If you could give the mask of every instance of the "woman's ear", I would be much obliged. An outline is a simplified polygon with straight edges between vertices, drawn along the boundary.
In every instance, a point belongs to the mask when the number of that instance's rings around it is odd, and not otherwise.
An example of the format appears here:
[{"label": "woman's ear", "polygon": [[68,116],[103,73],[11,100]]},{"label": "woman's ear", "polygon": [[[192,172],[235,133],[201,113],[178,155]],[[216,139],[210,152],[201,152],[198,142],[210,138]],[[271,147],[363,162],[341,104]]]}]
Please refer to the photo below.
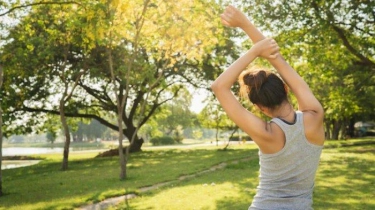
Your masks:
[{"label": "woman's ear", "polygon": [[264,110],[264,108],[263,107],[256,104],[254,104],[259,110],[263,112]]},{"label": "woman's ear", "polygon": [[272,117],[272,114],[270,109],[266,107],[259,105],[255,104],[256,107],[264,114],[269,117]]}]

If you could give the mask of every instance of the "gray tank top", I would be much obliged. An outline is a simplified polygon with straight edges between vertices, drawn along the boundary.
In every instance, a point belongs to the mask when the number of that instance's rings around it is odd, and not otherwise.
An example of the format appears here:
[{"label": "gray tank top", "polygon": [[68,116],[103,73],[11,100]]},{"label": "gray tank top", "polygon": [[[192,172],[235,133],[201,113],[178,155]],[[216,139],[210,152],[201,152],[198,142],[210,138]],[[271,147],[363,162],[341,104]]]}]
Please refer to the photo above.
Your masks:
[{"label": "gray tank top", "polygon": [[285,122],[277,118],[272,119],[271,122],[276,123],[283,131],[286,137],[286,141],[283,149],[276,153],[272,154],[263,154],[259,150],[260,166],[259,185],[255,196],[249,209],[253,210],[257,209],[278,210],[307,210],[312,209],[312,198],[315,176],[323,146],[316,145],[312,144],[306,140],[303,123],[303,113],[297,110],[295,122],[292,124]]}]

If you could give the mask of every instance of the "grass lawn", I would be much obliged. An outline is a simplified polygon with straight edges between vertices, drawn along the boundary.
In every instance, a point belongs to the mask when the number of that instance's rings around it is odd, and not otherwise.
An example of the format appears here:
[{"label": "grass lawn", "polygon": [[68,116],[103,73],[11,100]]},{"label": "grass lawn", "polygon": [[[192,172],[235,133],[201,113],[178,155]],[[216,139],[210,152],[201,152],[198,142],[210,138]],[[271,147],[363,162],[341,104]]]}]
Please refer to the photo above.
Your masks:
[{"label": "grass lawn", "polygon": [[[248,209],[252,199],[256,192],[255,189],[258,183],[258,158],[244,162],[240,162],[236,164],[229,164],[225,169],[212,173],[203,175],[191,180],[181,182],[177,185],[162,188],[143,194],[136,198],[123,203],[111,209],[161,210],[190,209],[204,210],[227,209]],[[338,141],[325,143],[329,149],[324,149],[316,179],[316,186],[314,192],[314,209],[330,209],[335,210],[347,209],[370,210],[375,209],[375,193],[374,189],[375,183],[375,150],[374,145],[357,146],[347,147],[338,147]],[[339,144],[361,144],[368,141],[343,141]]]},{"label": "grass lawn", "polygon": [[[226,151],[218,151],[216,147],[193,149],[169,149],[149,150],[132,155],[129,166],[129,178],[124,181],[118,181],[119,167],[118,158],[92,158],[98,153],[72,153],[70,159],[69,170],[64,172],[60,171],[61,155],[43,155],[44,160],[40,164],[28,167],[7,170],[3,170],[3,189],[6,195],[0,198],[0,209],[72,209],[86,204],[100,201],[106,198],[131,192],[137,193],[139,197],[129,200],[111,209],[139,209],[172,210],[197,209],[201,210],[218,209],[247,209],[255,193],[255,189],[258,183],[258,165],[257,150],[254,145],[237,145]],[[314,194],[314,209],[375,209],[374,193],[375,171],[374,165],[375,161],[374,146],[360,144],[348,147],[343,147],[334,142],[327,142],[327,148],[323,150],[323,154],[317,176]],[[172,184],[140,194],[137,190],[141,187],[172,180],[177,180],[180,176],[205,170],[222,162],[229,163],[222,169],[182,181],[177,181]],[[247,161],[231,162],[233,160],[242,160],[247,157]],[[352,141],[342,141],[346,144]],[[355,140],[354,143],[363,141]]]},{"label": "grass lawn", "polygon": [[246,147],[245,146],[225,151],[217,151],[217,147],[211,147],[211,149],[197,149],[165,150],[145,151],[140,153],[132,154],[128,168],[128,179],[124,181],[119,181],[119,164],[118,157],[108,158],[92,158],[98,153],[74,153],[70,154],[69,171],[60,171],[62,156],[61,154],[53,154],[39,155],[44,160],[39,164],[28,167],[5,170],[3,170],[3,190],[6,196],[0,197],[0,209],[72,209],[86,204],[100,201],[106,198],[124,194],[126,192],[137,192],[138,188],[176,179],[182,175],[191,174],[204,170],[223,162],[240,159],[256,155],[256,150],[254,146]]}]

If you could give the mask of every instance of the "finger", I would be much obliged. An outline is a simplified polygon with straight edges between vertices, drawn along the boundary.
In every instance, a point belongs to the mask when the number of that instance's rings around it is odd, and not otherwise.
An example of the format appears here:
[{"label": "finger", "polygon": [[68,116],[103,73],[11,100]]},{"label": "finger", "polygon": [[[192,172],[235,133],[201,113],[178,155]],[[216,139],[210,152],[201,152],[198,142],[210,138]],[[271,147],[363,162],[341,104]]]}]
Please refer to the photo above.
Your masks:
[{"label": "finger", "polygon": [[230,11],[232,13],[236,11],[236,9],[233,5],[229,5],[227,8],[229,12]]},{"label": "finger", "polygon": [[220,16],[222,20],[223,22],[223,20],[228,23],[229,18],[230,19],[227,15],[223,13],[223,14],[220,15]]},{"label": "finger", "polygon": [[231,16],[232,15],[226,12],[225,12],[220,15],[223,19],[227,20],[230,19]]},{"label": "finger", "polygon": [[272,43],[272,38],[266,37],[264,40]]},{"label": "finger", "polygon": [[228,8],[233,9],[236,8],[232,5],[228,5],[227,9]]},{"label": "finger", "polygon": [[219,16],[221,17],[221,21],[223,25],[228,26],[230,26],[230,24],[227,20],[227,17],[224,15]]},{"label": "finger", "polygon": [[270,55],[278,54],[279,52],[279,48],[278,47],[276,48],[272,48],[270,51]]},{"label": "finger", "polygon": [[278,58],[276,57],[280,54],[278,53],[273,54],[268,56],[269,59],[273,59]]},{"label": "finger", "polygon": [[226,21],[222,19],[221,20],[222,24],[226,26],[230,26],[230,24]]}]

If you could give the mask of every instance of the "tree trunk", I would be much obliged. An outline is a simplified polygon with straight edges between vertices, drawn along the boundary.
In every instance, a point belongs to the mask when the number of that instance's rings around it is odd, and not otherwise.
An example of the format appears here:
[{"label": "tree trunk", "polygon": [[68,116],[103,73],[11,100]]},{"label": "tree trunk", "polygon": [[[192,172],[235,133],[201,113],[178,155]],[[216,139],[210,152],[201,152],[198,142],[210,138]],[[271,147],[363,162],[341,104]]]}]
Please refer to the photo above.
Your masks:
[{"label": "tree trunk", "polygon": [[129,152],[131,153],[138,152],[142,151],[141,148],[144,142],[143,138],[137,138],[131,143],[133,144],[130,144],[129,148]]},{"label": "tree trunk", "polygon": [[[2,165],[2,145],[3,141],[2,126],[2,114],[1,103],[0,104],[0,196],[4,195],[3,194],[2,185],[2,171],[1,169]],[[0,76],[2,72],[1,71],[0,69]],[[1,84],[1,80],[0,83]],[[1,85],[0,86],[1,89]],[[1,102],[1,99],[0,101]]]},{"label": "tree trunk", "polygon": [[217,125],[216,130],[216,135],[215,133],[216,142],[216,146],[218,146],[219,138],[218,140],[219,133],[219,129]]},{"label": "tree trunk", "polygon": [[228,142],[224,149],[225,150],[226,150],[230,143],[231,139],[235,133],[238,129],[238,127],[235,129],[234,130],[231,134],[228,140]]},{"label": "tree trunk", "polygon": [[[139,138],[136,132],[137,132],[137,129],[132,124],[128,124],[128,126],[126,130],[125,129],[124,134],[129,140],[130,146],[129,151],[131,153],[136,152],[140,152],[141,150],[141,148],[144,142],[143,138]],[[134,137],[133,142],[130,142],[132,139],[134,135]]]},{"label": "tree trunk", "polygon": [[343,140],[347,139],[348,125],[347,127],[348,123],[348,120],[343,120],[341,124],[339,139],[342,140]]},{"label": "tree trunk", "polygon": [[127,175],[126,172],[126,168],[127,160],[125,160],[124,155],[123,146],[122,142],[124,138],[124,135],[122,131],[122,120],[121,115],[122,117],[122,111],[119,110],[118,114],[118,118],[119,136],[119,140],[118,138],[119,144],[118,150],[119,158],[120,169],[120,173],[119,177],[121,181],[122,180],[125,179]]},{"label": "tree trunk", "polygon": [[342,121],[340,120],[334,120],[333,124],[332,135],[332,139],[337,140],[339,139],[339,136],[341,128]]},{"label": "tree trunk", "polygon": [[[3,141],[2,124],[3,124],[2,119],[2,114],[1,103],[1,99],[0,101],[0,196],[4,195],[3,194],[2,183],[2,169],[1,171],[2,163],[2,147]],[[1,64],[0,67],[0,91],[2,86],[3,80],[3,70]]]},{"label": "tree trunk", "polygon": [[355,122],[355,118],[353,117],[351,118],[350,118],[347,132],[347,136],[350,138],[351,138],[355,136],[355,130],[354,126]]},{"label": "tree trunk", "polygon": [[60,117],[63,128],[64,133],[65,137],[65,141],[63,154],[63,158],[61,170],[65,171],[66,170],[68,169],[68,161],[69,153],[70,141],[71,141],[69,128],[66,120],[64,106],[64,97],[62,97],[62,98],[60,101]]},{"label": "tree trunk", "polygon": [[330,120],[326,120],[325,123],[325,138],[329,140],[330,138],[331,140],[331,122]]}]

